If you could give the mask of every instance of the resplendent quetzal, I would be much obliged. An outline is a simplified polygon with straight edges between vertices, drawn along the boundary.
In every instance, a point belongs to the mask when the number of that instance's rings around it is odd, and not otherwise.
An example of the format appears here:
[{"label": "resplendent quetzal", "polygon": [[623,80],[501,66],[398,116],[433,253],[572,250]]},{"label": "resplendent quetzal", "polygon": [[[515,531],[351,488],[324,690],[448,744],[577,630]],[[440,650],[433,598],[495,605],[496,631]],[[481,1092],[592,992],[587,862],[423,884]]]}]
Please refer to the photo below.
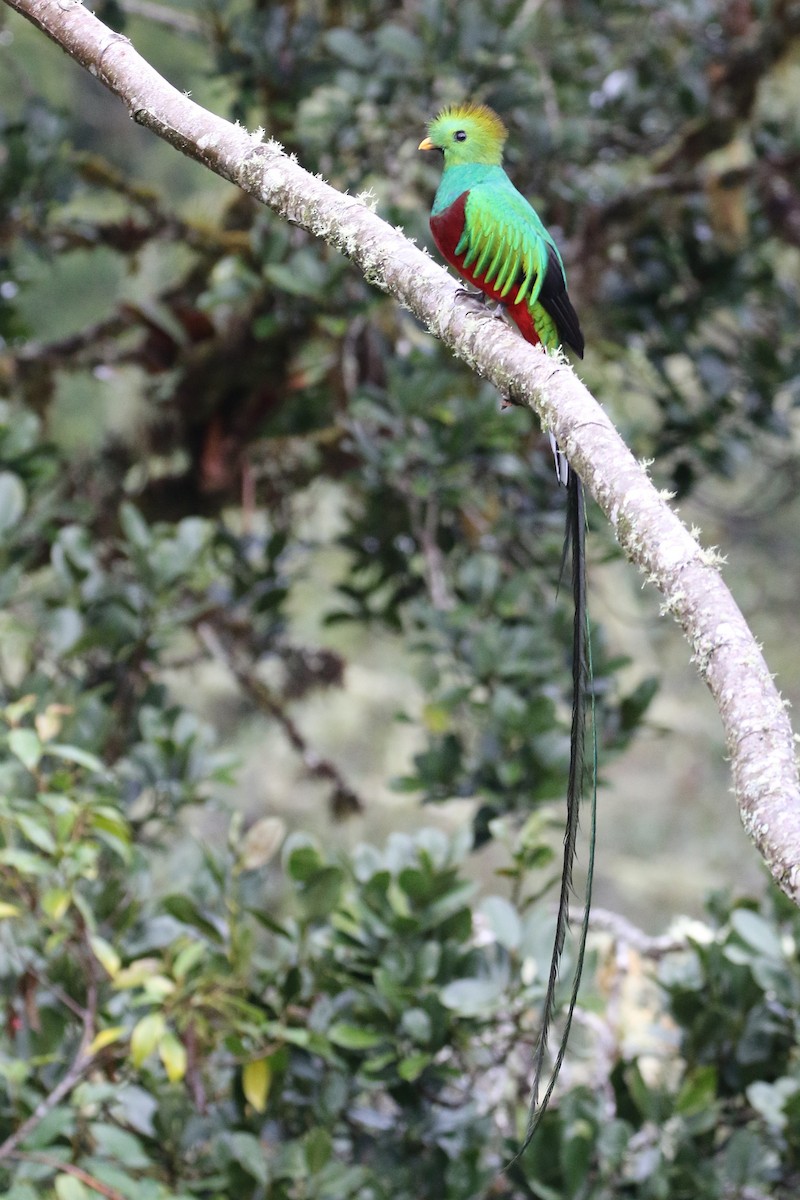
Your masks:
[{"label": "resplendent quetzal", "polygon": [[[502,151],[508,132],[497,114],[485,105],[466,104],[446,108],[433,120],[419,150],[441,150],[445,167],[433,204],[429,227],[440,253],[461,276],[503,307],[526,340],[552,350],[564,344],[583,357],[584,341],[579,322],[567,292],[564,267],[558,248],[531,205],[514,186],[502,166]],[[566,934],[584,762],[586,697],[590,680],[590,653],[586,604],[585,513],[582,484],[556,448],[556,475],[568,488],[566,549],[571,542],[574,609],[573,642],[573,700],[563,868],[555,937],[543,1009],[542,1026],[534,1061],[530,1118],[522,1149],[527,1145],[547,1105],[563,1060],[580,980],[590,906],[594,848],[594,797],[584,918],[580,936],[572,993],[562,1038],[541,1106],[538,1094],[560,963]]]}]

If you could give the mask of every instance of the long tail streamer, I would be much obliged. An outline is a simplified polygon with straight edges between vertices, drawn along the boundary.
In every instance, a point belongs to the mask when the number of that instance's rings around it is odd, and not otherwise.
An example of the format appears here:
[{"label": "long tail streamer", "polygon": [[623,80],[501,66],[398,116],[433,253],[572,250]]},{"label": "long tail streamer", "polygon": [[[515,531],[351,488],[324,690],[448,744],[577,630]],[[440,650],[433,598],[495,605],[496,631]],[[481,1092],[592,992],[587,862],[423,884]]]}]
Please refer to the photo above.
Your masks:
[{"label": "long tail streamer", "polygon": [[[588,619],[586,573],[586,516],[583,486],[576,472],[570,470],[567,481],[568,493],[564,561],[571,547],[572,586],[574,610],[572,661],[573,699],[571,719],[570,756],[567,795],[567,816],[564,835],[563,864],[554,941],[547,987],[543,1004],[541,1031],[535,1052],[528,1126],[515,1160],[523,1153],[531,1141],[546,1111],[563,1063],[580,985],[588,933],[593,881],[596,833],[597,783],[597,735],[592,680],[591,633]],[[572,988],[561,1038],[545,1091],[540,1102],[539,1095],[550,1028],[553,1019],[560,962],[569,924],[569,902],[573,887],[573,873],[585,763],[586,721],[587,707],[591,712],[592,758],[592,790],[590,808],[589,853],[586,877],[584,911],[579,936]]]}]

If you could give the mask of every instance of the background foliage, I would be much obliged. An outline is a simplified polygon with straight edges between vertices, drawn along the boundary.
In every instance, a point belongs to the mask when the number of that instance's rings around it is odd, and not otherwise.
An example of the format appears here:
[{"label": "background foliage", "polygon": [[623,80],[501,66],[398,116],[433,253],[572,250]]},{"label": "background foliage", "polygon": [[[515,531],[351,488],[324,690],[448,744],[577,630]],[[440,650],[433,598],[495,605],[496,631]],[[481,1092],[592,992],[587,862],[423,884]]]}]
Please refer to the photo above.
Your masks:
[{"label": "background foliage", "polygon": [[[549,809],[563,795],[567,750],[570,612],[556,593],[562,520],[548,449],[525,412],[498,413],[497,398],[331,252],[143,140],[94,84],[7,15],[0,196],[0,556],[1,560],[0,963],[6,992],[0,1071],[0,1181],[10,1200],[152,1197],[539,1197],[791,1197],[798,1191],[797,918],[778,898],[713,901],[707,918],[668,941],[644,942],[625,926],[596,941],[597,966],[560,1099],[525,1158],[499,1178],[521,1131],[550,924],[538,898],[553,874]],[[764,465],[759,502],[774,510],[795,489],[800,238],[798,9],[793,3],[500,2],[243,3],[152,9],[124,0],[97,10],[195,98],[274,135],[340,188],[373,188],[382,214],[422,241],[438,168],[415,153],[426,121],[441,104],[467,95],[493,103],[511,124],[510,170],[556,231],[590,346],[584,373],[670,487],[688,496],[700,477]],[[334,852],[302,828],[303,795],[339,819],[372,809],[385,783],[360,773],[336,725],[358,685],[350,653],[367,643],[414,663],[418,690],[389,695],[409,734],[393,786],[419,802],[471,802],[458,837],[430,831]],[[598,629],[595,662],[602,762],[629,743],[656,686]],[[275,733],[257,779],[242,783],[241,757],[256,713]],[[493,838],[500,873],[483,897],[472,886],[471,850]],[[332,752],[310,734],[315,705],[332,729]],[[614,553],[596,520],[591,537],[596,561]],[[280,812],[264,812],[264,778]],[[233,781],[246,817],[229,811]],[[370,713],[365,738],[384,736]]]}]

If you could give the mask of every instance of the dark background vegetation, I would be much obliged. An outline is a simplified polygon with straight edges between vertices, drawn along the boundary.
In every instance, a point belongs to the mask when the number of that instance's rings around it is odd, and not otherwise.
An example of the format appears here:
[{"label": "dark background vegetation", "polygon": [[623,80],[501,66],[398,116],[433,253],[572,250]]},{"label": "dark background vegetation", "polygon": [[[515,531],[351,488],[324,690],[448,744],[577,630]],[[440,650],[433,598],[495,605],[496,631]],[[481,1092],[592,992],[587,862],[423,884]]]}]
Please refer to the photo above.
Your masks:
[{"label": "dark background vegetation", "polygon": [[[0,1187],[10,1200],[122,1198],[539,1197],[790,1198],[800,1187],[800,1074],[794,1048],[800,1009],[797,914],[766,889],[736,815],[712,703],[692,674],[687,649],[591,514],[590,551],[601,785],[600,902],[655,933],[688,912],[664,940],[604,916],[558,1102],[522,1162],[498,1177],[524,1127],[529,1072],[552,924],[545,892],[554,874],[566,772],[571,612],[556,593],[563,515],[547,443],[526,411],[499,412],[498,398],[344,261],[134,127],[118,104],[42,37],[4,9],[0,15],[0,703],[0,964],[6,1000],[0,1046],[0,1136],[7,1137],[45,1101],[20,1143],[0,1148]],[[200,102],[275,137],[341,189],[373,192],[380,213],[423,243],[439,166],[415,150],[429,118],[447,101],[489,101],[510,125],[508,169],[557,235],[588,342],[581,373],[691,521],[732,560],[726,573],[790,698],[798,690],[797,405],[800,398],[800,11],[794,3],[497,2],[150,4],[128,0],[97,8],[164,74]]]}]

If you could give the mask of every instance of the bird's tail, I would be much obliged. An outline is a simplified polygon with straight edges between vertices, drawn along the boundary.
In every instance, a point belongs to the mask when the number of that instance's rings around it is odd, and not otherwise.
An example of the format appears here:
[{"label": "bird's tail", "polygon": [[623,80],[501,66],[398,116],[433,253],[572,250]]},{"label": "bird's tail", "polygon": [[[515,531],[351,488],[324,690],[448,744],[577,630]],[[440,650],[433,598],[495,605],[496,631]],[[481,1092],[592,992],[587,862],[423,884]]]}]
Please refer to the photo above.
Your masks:
[{"label": "bird's tail", "polygon": [[[567,520],[562,568],[571,549],[572,583],[574,610],[572,659],[573,694],[567,798],[567,816],[564,837],[563,863],[554,942],[542,1014],[542,1027],[535,1054],[528,1126],[516,1157],[522,1154],[530,1142],[547,1108],[563,1062],[580,984],[587,938],[592,891],[596,832],[597,738],[592,690],[591,644],[587,605],[586,560],[586,517],[583,485],[576,472],[570,468],[568,475]],[[553,1016],[560,963],[569,921],[569,907],[585,766],[586,725],[587,709],[591,710],[592,760],[592,788],[590,814],[589,851],[586,879],[584,911],[579,937],[572,988],[560,1042],[541,1103],[539,1097],[549,1031]]]}]

